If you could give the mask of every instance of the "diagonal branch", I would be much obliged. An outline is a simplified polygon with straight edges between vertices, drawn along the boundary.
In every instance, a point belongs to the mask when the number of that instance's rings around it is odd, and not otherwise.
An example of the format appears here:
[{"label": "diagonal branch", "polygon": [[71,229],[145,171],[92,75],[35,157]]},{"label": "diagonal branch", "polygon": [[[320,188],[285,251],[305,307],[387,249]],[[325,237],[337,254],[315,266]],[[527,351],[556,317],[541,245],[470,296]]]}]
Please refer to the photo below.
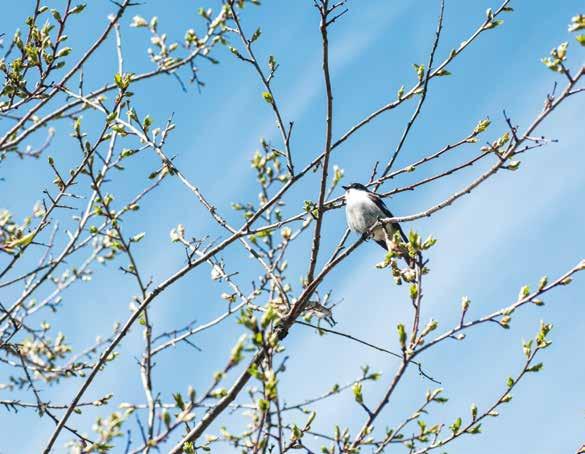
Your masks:
[{"label": "diagonal branch", "polygon": [[[429,82],[432,72],[432,68],[435,55],[441,34],[443,23],[445,1],[443,0],[441,2],[439,18],[434,40],[427,66],[419,102],[418,102],[414,112],[407,124],[404,130],[398,145],[391,158],[386,165],[382,173],[380,178],[384,178],[392,168],[405,143],[408,136],[421,111],[427,96]],[[380,187],[381,182],[377,182],[374,187],[375,192]]]},{"label": "diagonal branch", "polygon": [[247,39],[234,6],[234,0],[229,0],[228,5],[230,9],[232,17],[236,25],[238,33],[246,49],[249,58],[243,58],[243,60],[249,63],[254,67],[260,78],[262,83],[269,95],[270,104],[276,118],[277,125],[281,135],[286,154],[287,167],[292,176],[294,174],[294,168],[290,146],[290,135],[292,132],[292,123],[288,133],[285,127],[277,102],[270,83],[277,68],[272,69],[270,76],[265,75],[258,62],[252,48],[252,40]]},{"label": "diagonal branch", "polygon": [[325,142],[323,154],[322,171],[319,195],[317,209],[317,218],[315,223],[309,267],[306,280],[310,283],[313,279],[320,247],[321,237],[321,231],[324,214],[324,204],[325,200],[328,175],[329,159],[332,148],[333,106],[333,95],[331,83],[329,63],[328,20],[328,15],[331,11],[329,7],[329,0],[324,0],[318,8],[321,15],[320,29],[322,38],[322,66],[326,90],[326,119]]}]

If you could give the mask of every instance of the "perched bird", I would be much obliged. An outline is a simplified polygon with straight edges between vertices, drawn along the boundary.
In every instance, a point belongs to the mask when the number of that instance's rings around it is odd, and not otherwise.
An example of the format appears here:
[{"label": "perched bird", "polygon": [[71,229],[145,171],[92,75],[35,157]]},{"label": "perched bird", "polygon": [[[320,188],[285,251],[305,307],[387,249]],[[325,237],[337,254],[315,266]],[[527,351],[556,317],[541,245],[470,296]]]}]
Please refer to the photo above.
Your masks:
[{"label": "perched bird", "polygon": [[[368,233],[370,229],[380,218],[394,217],[381,198],[376,194],[367,189],[368,188],[359,183],[353,183],[347,186],[341,186],[345,191],[346,215],[348,226],[353,231],[364,235]],[[386,235],[381,225],[372,232],[372,236],[375,242],[388,251],[390,246],[386,244]],[[397,230],[405,242],[409,241],[398,223],[394,223],[386,226],[388,238],[392,239]]]}]

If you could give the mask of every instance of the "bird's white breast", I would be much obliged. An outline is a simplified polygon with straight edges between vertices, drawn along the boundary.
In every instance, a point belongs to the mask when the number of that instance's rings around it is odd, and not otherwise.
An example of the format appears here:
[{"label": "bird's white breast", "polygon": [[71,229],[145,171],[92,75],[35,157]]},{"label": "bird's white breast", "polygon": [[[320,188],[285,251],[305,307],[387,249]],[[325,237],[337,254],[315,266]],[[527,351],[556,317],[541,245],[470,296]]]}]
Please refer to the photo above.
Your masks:
[{"label": "bird's white breast", "polygon": [[367,192],[353,189],[349,189],[345,194],[346,206],[346,216],[348,225],[350,229],[359,233],[366,233],[369,229],[380,217],[384,217],[383,213],[378,207],[370,198]]}]

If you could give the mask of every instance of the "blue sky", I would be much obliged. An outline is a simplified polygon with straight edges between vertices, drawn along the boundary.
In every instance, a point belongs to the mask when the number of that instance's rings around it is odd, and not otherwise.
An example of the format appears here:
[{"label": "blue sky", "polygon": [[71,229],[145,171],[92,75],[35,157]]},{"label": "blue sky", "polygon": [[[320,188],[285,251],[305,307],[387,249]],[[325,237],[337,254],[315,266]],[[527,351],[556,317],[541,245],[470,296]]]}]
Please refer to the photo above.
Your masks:
[{"label": "blue sky", "polygon": [[[561,142],[523,156],[520,171],[499,174],[471,195],[430,218],[412,223],[423,235],[433,234],[440,240],[430,255],[432,271],[425,286],[423,321],[434,317],[444,330],[456,323],[462,295],[472,298],[471,316],[479,316],[511,304],[524,283],[535,285],[541,275],[560,276],[585,256],[583,193],[584,98],[573,97],[539,131]],[[522,365],[521,340],[535,335],[540,319],[554,324],[553,345],[543,354],[544,372],[527,377],[502,415],[484,424],[482,436],[453,443],[449,453],[528,452],[538,454],[575,451],[585,440],[585,366],[580,359],[585,325],[580,313],[585,285],[579,276],[574,284],[548,295],[544,308],[529,307],[515,315],[509,332],[489,325],[471,332],[465,342],[447,343],[421,358],[426,368],[441,380],[450,401],[427,417],[429,423],[468,415],[470,403],[487,404],[504,389],[505,378]],[[430,96],[397,164],[403,166],[465,136],[486,115],[493,119],[488,138],[503,132],[503,108],[523,127],[537,114],[556,77],[538,61],[562,41],[568,40],[567,23],[584,5],[578,0],[564,0],[553,8],[546,2],[515,0],[503,26],[484,34],[449,69],[454,75],[432,82]],[[201,94],[192,86],[186,94],[172,76],[135,85],[137,109],[162,125],[172,113],[177,124],[166,149],[181,169],[232,222],[238,220],[229,203],[256,199],[257,190],[249,161],[261,137],[278,140],[272,113],[261,97],[262,88],[252,69],[220,49],[220,65],[201,64],[200,73],[206,85]],[[434,31],[439,2],[349,0],[350,12],[331,30],[331,60],[335,102],[334,137],[338,137],[355,122],[394,97],[400,86],[414,83],[413,63],[426,63]],[[309,2],[289,2],[267,0],[261,8],[246,8],[243,23],[248,30],[263,27],[256,53],[264,60],[275,54],[281,66],[273,86],[286,120],[296,121],[292,145],[298,164],[309,162],[322,147],[325,102],[320,64],[320,47],[317,13]],[[382,258],[379,249],[369,242],[336,270],[323,285],[344,301],[335,311],[338,330],[396,350],[395,325],[411,318],[406,289],[393,286],[387,274],[373,267]],[[365,387],[366,402],[373,403],[381,396],[397,363],[392,358],[335,336],[320,337],[308,329],[297,327],[285,342],[290,358],[286,374],[282,376],[280,394],[289,402],[324,392],[334,384],[352,381],[365,363],[384,373],[382,381]],[[125,222],[126,233],[148,232],[137,254],[144,272],[159,281],[184,264],[183,250],[170,244],[168,231],[181,222],[192,235],[224,236],[196,200],[178,181],[169,180],[143,204],[140,213]],[[114,322],[126,320],[135,285],[113,267],[97,270],[92,282],[71,287],[58,318],[44,313],[37,321],[50,320],[55,330],[64,329],[77,349],[89,345],[97,335],[108,335]],[[203,389],[242,332],[234,319],[193,339],[202,352],[182,346],[160,357],[155,371],[155,385],[165,400],[176,390]],[[223,312],[222,285],[210,281],[208,267],[190,273],[156,300],[150,311],[157,332],[175,328],[195,319],[204,323]],[[377,119],[336,150],[331,161],[345,169],[346,181],[367,180],[373,161],[388,159],[414,106],[409,103]],[[126,70],[138,73],[150,68],[147,31],[127,27],[133,14],[159,17],[159,29],[179,41],[187,28],[201,26],[196,12],[200,2],[147,0],[122,19]],[[71,419],[87,432],[97,414],[105,415],[121,402],[142,402],[143,394],[135,358],[142,354],[141,332],[135,328],[120,348],[121,356],[91,387],[86,397],[92,399],[113,391],[113,405]],[[0,204],[22,218],[51,180],[45,160],[23,162],[12,157],[0,165]],[[38,452],[52,430],[52,422],[22,410],[16,415],[1,411],[2,431],[13,436],[0,442],[0,452]],[[445,28],[438,51],[439,61],[471,34],[495,1],[446,0]],[[407,215],[426,209],[463,186],[486,167],[478,166],[412,193],[403,193],[387,202],[397,215]],[[68,33],[76,56],[97,36],[114,6],[105,0],[93,0]],[[410,371],[378,426],[393,425],[414,411],[431,384]],[[348,393],[319,406],[315,428],[331,433],[333,420],[357,430],[366,416]],[[110,187],[124,201],[144,187],[145,177],[160,164],[152,154],[131,161]],[[85,71],[87,87],[111,81],[116,70],[115,45],[111,39]],[[61,123],[49,153],[66,168],[77,152],[66,123]],[[32,1],[6,5],[0,18],[0,31],[10,36],[30,12]],[[261,272],[237,243],[222,254],[232,269],[246,269],[241,279]],[[291,193],[285,213],[296,214],[305,199],[316,198],[318,180],[316,174]],[[432,174],[474,152],[477,147],[466,147],[442,163],[390,183],[386,189]],[[333,247],[344,227],[344,214],[339,209],[325,219],[325,248]],[[69,402],[80,383],[73,381],[43,389],[43,396],[55,402]],[[297,280],[304,270],[309,244],[305,237],[291,258],[291,282],[298,288]],[[572,41],[568,58],[578,65],[584,56]],[[0,382],[5,382],[7,371],[0,367]],[[7,292],[1,298],[11,301],[16,294]],[[42,136],[30,138],[32,144],[42,141]],[[60,438],[58,453],[68,436]],[[216,452],[231,452],[223,445]],[[114,451],[123,452],[124,442]]]}]

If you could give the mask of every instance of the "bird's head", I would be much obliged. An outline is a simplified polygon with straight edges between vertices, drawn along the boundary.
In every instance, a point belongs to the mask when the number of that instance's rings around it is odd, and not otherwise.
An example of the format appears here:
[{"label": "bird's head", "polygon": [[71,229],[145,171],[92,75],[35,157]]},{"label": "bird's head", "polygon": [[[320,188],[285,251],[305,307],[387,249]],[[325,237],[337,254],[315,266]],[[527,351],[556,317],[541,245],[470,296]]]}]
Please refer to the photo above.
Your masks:
[{"label": "bird's head", "polygon": [[352,189],[360,191],[368,191],[367,187],[360,183],[352,183],[350,184],[342,187],[346,192]]}]

